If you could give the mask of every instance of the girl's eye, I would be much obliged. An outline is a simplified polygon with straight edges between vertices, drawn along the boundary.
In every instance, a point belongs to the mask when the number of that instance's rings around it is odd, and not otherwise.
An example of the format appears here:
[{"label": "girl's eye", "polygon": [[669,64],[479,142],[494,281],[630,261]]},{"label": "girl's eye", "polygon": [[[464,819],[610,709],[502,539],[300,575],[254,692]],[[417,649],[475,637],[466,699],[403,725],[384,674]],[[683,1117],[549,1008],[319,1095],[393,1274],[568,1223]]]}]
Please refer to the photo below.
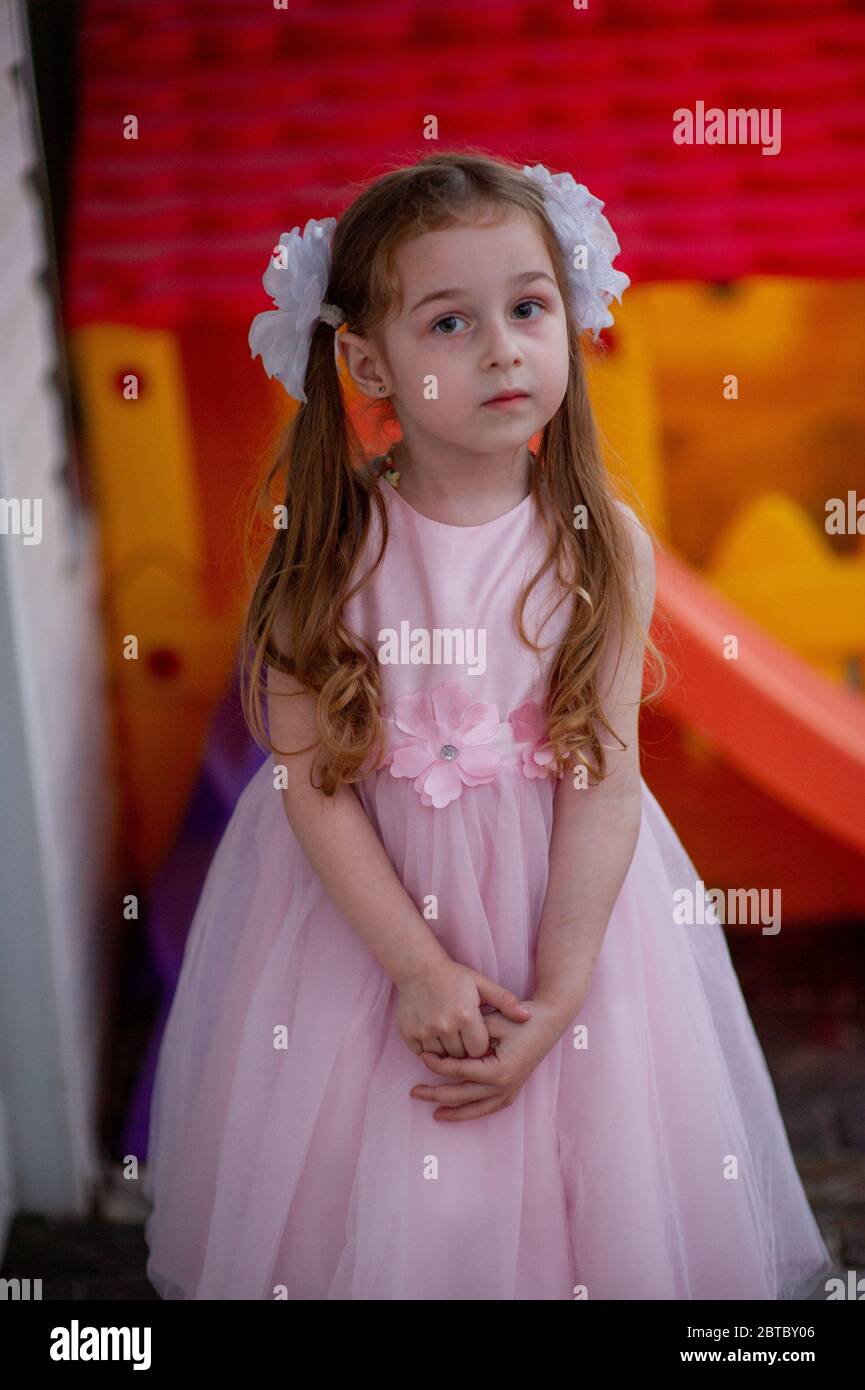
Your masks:
[{"label": "girl's eye", "polygon": [[[450,314],[437,321],[432,327],[432,332],[437,332],[444,324],[452,324],[456,321],[466,322],[460,315]],[[526,306],[534,306],[543,312],[546,306],[539,300],[527,299],[518,303],[514,308],[518,310]],[[526,322],[533,322],[534,318],[519,314],[519,321]],[[451,330],[445,329],[439,336],[455,336]]]},{"label": "girl's eye", "polygon": [[[450,314],[436,322],[433,326],[433,332],[435,332],[442,324],[451,323],[456,320],[460,320],[460,315]],[[440,336],[453,336],[451,332],[446,332]]]},{"label": "girl's eye", "polygon": [[[526,305],[532,306],[533,305],[543,311],[545,309],[545,305],[541,301],[535,300],[523,300],[515,307],[518,309]],[[529,322],[534,320],[524,318],[523,321]]]}]

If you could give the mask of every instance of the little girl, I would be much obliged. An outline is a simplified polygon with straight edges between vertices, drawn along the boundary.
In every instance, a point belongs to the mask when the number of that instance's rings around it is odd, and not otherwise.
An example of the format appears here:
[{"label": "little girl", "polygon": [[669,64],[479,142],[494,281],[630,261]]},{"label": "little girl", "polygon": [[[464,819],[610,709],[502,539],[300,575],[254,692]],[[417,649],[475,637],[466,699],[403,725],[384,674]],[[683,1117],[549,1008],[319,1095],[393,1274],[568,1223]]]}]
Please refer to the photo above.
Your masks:
[{"label": "little girl", "polygon": [[[250,605],[243,645],[247,721],[271,755],[243,791],[210,869],[193,922],[158,1062],[147,1160],[149,1279],[164,1298],[317,1300],[788,1299],[805,1297],[832,1266],[794,1165],[768,1072],[712,905],[696,903],[693,926],[681,924],[681,890],[699,895],[698,873],[641,775],[637,731],[646,650],[664,667],[648,633],[654,602],[654,543],[632,509],[616,496],[602,463],[585,382],[580,335],[612,323],[608,305],[630,282],[611,264],[620,247],[596,199],[570,176],[472,153],[439,153],[377,179],[343,214],[286,234],[263,280],[279,307],[255,317],[249,343],[300,404],[269,480],[281,479],[274,537]],[[400,431],[387,455],[367,460],[345,406],[335,352],[356,384]]]}]

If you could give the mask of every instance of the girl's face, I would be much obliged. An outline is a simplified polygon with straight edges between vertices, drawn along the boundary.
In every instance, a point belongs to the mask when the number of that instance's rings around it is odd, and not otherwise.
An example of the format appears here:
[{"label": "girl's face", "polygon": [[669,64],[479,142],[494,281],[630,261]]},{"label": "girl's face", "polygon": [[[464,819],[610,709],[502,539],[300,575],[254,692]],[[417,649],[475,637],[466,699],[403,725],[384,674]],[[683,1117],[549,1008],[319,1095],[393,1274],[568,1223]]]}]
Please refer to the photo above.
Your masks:
[{"label": "girl's face", "polygon": [[[375,397],[380,383],[385,383],[409,446],[416,439],[473,454],[509,453],[523,447],[556,413],[566,393],[569,368],[565,311],[548,252],[532,218],[517,208],[495,225],[473,224],[426,233],[400,246],[394,257],[402,295],[402,308],[381,329],[386,362],[367,340],[354,339],[356,351],[348,356],[355,378]],[[526,394],[509,405],[486,405],[491,398],[511,390]]]}]

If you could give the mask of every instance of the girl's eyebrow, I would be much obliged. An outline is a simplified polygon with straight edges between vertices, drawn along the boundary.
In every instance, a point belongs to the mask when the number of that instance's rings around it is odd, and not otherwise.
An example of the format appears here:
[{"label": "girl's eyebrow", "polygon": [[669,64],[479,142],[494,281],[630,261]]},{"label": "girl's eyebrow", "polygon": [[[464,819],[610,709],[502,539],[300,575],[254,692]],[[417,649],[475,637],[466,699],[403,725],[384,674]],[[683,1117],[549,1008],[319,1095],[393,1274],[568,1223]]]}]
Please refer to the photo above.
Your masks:
[{"label": "girl's eyebrow", "polygon": [[[409,312],[413,313],[430,302],[435,300],[456,297],[469,293],[463,288],[450,288],[433,292],[425,296],[415,304]],[[512,277],[511,284],[520,284],[536,279],[543,278],[549,281],[552,285],[556,285],[555,279],[544,271],[527,271]]]}]

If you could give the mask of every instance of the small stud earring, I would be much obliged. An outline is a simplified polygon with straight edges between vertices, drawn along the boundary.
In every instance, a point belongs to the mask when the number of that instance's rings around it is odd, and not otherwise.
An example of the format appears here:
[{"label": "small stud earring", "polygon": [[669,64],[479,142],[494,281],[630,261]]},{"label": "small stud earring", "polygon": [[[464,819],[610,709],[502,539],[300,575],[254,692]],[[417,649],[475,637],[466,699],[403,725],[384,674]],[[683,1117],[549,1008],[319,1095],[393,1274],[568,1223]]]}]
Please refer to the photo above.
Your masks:
[{"label": "small stud earring", "polygon": [[380,385],[378,389],[380,393],[385,391],[386,389],[385,385]]}]

